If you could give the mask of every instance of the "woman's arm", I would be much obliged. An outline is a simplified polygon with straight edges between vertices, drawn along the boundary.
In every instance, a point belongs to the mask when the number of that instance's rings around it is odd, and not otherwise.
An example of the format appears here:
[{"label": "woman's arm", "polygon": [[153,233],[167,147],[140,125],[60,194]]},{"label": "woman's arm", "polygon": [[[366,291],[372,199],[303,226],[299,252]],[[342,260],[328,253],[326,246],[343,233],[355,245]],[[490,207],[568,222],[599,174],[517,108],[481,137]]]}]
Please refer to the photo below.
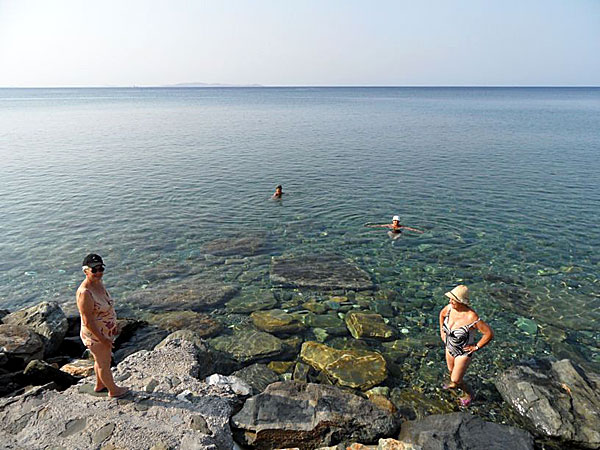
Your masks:
[{"label": "woman's arm", "polygon": [[439,318],[439,327],[440,335],[442,342],[446,343],[445,334],[443,330],[443,323],[446,315],[446,311],[448,307],[448,305],[447,305],[440,311]]},{"label": "woman's arm", "polygon": [[420,230],[413,228],[405,226],[401,226],[400,228],[407,229],[407,230],[423,234],[424,232]]},{"label": "woman's arm", "polygon": [[367,224],[369,225],[365,225],[365,227],[377,227],[390,228],[393,226],[389,224]]},{"label": "woman's arm", "polygon": [[466,351],[471,352],[476,351],[482,348],[490,342],[494,338],[494,333],[490,326],[484,321],[481,320],[474,325],[483,335],[476,345],[472,346],[466,346],[465,349]]},{"label": "woman's arm", "polygon": [[113,345],[112,341],[103,335],[96,322],[96,318],[94,316],[94,302],[90,295],[87,291],[83,291],[77,300],[77,304],[82,320],[83,324],[93,335],[97,340],[106,345]]}]

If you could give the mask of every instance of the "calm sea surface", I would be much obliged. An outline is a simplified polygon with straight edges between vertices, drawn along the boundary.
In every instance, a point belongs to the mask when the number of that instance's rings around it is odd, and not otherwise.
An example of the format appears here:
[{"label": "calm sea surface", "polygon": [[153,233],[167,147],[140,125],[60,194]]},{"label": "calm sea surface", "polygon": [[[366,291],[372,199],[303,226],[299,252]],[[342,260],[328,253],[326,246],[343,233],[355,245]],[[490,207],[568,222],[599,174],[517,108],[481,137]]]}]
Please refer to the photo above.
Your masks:
[{"label": "calm sea surface", "polygon": [[[515,359],[536,355],[568,356],[595,367],[600,367],[600,156],[600,88],[324,88],[132,89],[0,89],[0,308],[14,309],[46,300],[73,303],[83,256],[92,250],[104,256],[108,268],[104,279],[119,304],[126,304],[128,295],[149,288],[193,284],[198,276],[242,286],[242,290],[269,289],[269,264],[271,255],[336,254],[351,260],[371,274],[380,292],[394,292],[401,306],[390,322],[418,340],[436,339],[438,310],[446,303],[442,293],[460,282],[470,285],[475,310],[496,329],[496,341],[470,370],[489,376]],[[219,238],[236,238],[257,235],[267,239],[268,252],[230,264],[219,260],[208,266],[201,245]],[[383,231],[364,228],[366,222],[386,223],[397,213],[404,224],[425,230],[423,235],[407,233],[394,242]],[[443,370],[441,347],[432,357],[413,361],[412,368],[422,372],[432,366]],[[279,182],[287,193],[280,203],[268,199]],[[525,332],[525,319],[536,321],[537,332]]]}]

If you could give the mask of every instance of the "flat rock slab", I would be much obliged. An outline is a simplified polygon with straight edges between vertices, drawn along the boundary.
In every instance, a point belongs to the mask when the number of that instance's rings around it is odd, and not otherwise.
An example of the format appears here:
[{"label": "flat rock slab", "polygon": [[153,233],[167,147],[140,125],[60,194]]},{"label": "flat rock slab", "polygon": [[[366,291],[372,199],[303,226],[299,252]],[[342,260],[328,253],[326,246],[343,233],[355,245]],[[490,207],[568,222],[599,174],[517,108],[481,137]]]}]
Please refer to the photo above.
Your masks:
[{"label": "flat rock slab", "polygon": [[567,359],[559,361],[532,360],[515,365],[499,376],[495,384],[505,401],[514,407],[519,414],[530,419],[536,432],[565,441],[570,446],[577,446],[600,449],[600,387],[598,374],[587,372]]},{"label": "flat rock slab", "polygon": [[325,290],[344,289],[357,291],[373,289],[374,285],[369,274],[352,263],[336,256],[299,256],[297,257],[288,257],[272,258],[270,277],[271,281],[274,285],[286,287],[298,287],[320,289]]},{"label": "flat rock slab", "polygon": [[311,449],[346,441],[376,442],[379,437],[388,436],[394,433],[398,426],[397,418],[390,413],[379,408],[369,401],[353,394],[332,386],[291,381],[270,384],[264,392],[247,400],[241,411],[232,418],[233,430],[239,441],[253,448],[264,449],[292,448]]},{"label": "flat rock slab", "polygon": [[367,338],[380,339],[388,339],[393,338],[395,334],[393,329],[386,324],[382,316],[375,313],[357,312],[351,311],[346,314],[345,321],[349,331],[355,339]]},{"label": "flat rock slab", "polygon": [[136,292],[126,298],[126,302],[138,308],[148,311],[180,311],[184,310],[197,311],[201,311],[213,308],[221,305],[236,295],[238,291],[238,287],[225,284],[218,282],[208,282],[194,287],[184,286],[175,286],[170,288],[160,289],[149,289]]},{"label": "flat rock slab", "polygon": [[[170,448],[195,449],[230,449],[234,446],[229,425],[229,419],[240,399],[228,386],[206,384],[196,378],[200,370],[196,348],[192,343],[174,339],[159,350],[137,352],[120,363],[115,372],[115,379],[126,378],[121,383],[133,389],[127,397],[118,400],[94,396],[80,384],[61,392],[38,389],[17,397],[0,400],[0,443],[1,448],[130,449]],[[145,389],[153,379],[155,387],[151,393]]]},{"label": "flat rock slab", "polygon": [[484,421],[478,417],[465,413],[459,412],[449,414],[433,415],[417,421],[409,421],[402,424],[399,440],[407,443],[411,443],[424,449],[465,450],[489,450],[500,449],[523,450],[534,450],[534,444],[532,436],[526,431],[516,428]]},{"label": "flat rock slab", "polygon": [[336,380],[342,386],[366,390],[383,382],[387,377],[387,369],[385,360],[380,353],[364,350],[340,350],[312,341],[303,343],[300,355],[302,360],[316,369],[324,372]]}]

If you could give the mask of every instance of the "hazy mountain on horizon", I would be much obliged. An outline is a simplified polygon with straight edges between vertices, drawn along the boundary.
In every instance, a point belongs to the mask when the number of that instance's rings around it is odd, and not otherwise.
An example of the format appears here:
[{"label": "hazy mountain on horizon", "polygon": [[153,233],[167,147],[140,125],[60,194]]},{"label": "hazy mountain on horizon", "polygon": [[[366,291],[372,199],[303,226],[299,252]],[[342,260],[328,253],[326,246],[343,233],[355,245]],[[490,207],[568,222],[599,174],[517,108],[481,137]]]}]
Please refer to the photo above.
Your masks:
[{"label": "hazy mountain on horizon", "polygon": [[163,87],[264,87],[259,84],[232,84],[214,83],[192,82],[186,82],[184,83],[179,83],[175,84],[163,85]]}]

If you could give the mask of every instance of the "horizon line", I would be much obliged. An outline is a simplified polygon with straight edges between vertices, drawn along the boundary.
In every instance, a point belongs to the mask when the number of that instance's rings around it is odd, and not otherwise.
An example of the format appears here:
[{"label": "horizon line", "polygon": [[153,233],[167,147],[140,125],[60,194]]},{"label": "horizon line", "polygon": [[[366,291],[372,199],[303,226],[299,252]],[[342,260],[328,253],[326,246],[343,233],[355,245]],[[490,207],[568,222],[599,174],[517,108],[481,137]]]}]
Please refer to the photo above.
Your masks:
[{"label": "horizon line", "polygon": [[600,85],[580,85],[576,84],[570,85],[551,84],[529,85],[525,84],[521,85],[497,84],[486,85],[482,84],[464,85],[376,85],[279,85],[243,84],[238,85],[222,84],[213,84],[207,83],[203,85],[181,83],[173,85],[82,85],[56,86],[0,86],[0,89],[158,89],[251,89],[274,88],[599,88]]}]

